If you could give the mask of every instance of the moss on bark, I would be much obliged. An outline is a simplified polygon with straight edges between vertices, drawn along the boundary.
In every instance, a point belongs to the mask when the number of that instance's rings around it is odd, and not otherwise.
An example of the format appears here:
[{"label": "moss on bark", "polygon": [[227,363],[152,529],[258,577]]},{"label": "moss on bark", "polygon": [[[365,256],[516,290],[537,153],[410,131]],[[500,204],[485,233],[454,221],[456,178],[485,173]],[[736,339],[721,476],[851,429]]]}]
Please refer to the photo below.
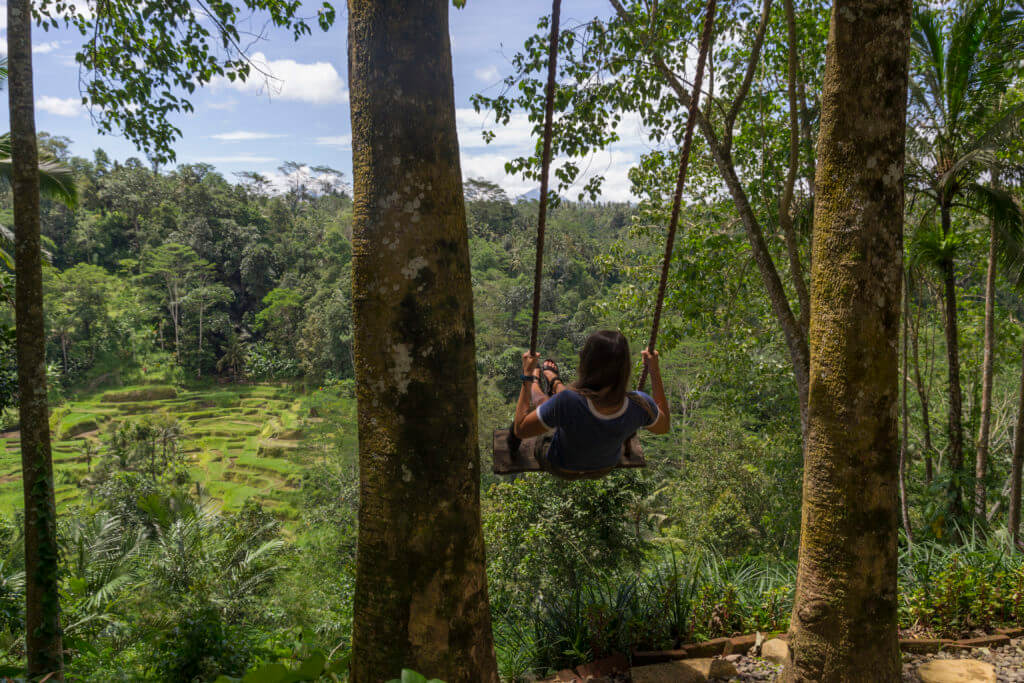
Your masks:
[{"label": "moss on bark", "polygon": [[456,129],[446,0],[411,3],[381,0],[349,0],[349,55],[354,177],[353,260],[354,345],[360,444],[360,498],[356,596],[354,610],[352,681],[370,683],[397,677],[404,666],[451,683],[497,680],[486,585],[483,541],[480,523],[474,328],[467,235]]},{"label": "moss on bark", "polygon": [[810,372],[800,557],[791,631],[792,658],[783,674],[786,681],[898,681],[900,676],[896,602],[898,505],[897,352],[901,292],[904,132],[910,17],[909,0],[836,0],[833,8],[827,52],[817,166],[811,289]]}]

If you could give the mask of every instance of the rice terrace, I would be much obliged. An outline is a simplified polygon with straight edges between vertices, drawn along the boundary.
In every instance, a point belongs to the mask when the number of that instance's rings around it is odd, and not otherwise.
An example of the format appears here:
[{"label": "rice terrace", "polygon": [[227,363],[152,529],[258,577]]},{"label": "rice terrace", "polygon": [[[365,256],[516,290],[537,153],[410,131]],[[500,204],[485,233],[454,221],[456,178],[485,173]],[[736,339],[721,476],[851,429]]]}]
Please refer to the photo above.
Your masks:
[{"label": "rice terrace", "polygon": [[[201,496],[232,512],[251,498],[283,520],[295,519],[296,493],[300,487],[304,467],[316,459],[314,441],[332,438],[332,448],[347,449],[354,459],[356,451],[356,435],[323,435],[322,418],[317,418],[308,398],[297,396],[287,387],[268,384],[248,386],[211,386],[207,389],[187,390],[164,385],[140,385],[99,392],[84,400],[67,400],[52,416],[54,464],[57,506],[79,503],[89,494],[91,458],[98,463],[105,439],[120,425],[147,417],[176,422],[181,435],[174,438],[173,446]],[[14,432],[3,434],[4,454],[0,467],[0,509],[11,511],[21,506],[21,484],[18,434]],[[354,413],[354,402],[336,399]]]}]

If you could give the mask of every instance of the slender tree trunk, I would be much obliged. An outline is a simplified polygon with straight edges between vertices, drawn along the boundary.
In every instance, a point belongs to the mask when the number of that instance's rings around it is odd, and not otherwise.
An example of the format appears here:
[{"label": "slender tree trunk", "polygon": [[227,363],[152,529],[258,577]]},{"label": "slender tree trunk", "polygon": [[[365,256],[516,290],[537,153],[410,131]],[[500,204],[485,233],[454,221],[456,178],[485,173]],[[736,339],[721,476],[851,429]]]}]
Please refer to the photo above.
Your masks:
[{"label": "slender tree trunk", "polygon": [[58,551],[47,394],[40,229],[40,197],[37,141],[34,118],[33,79],[31,47],[31,4],[29,0],[9,0],[7,5],[9,82],[9,99],[12,157],[12,187],[15,230],[16,302],[15,308],[25,520],[26,638],[28,675],[33,679],[52,673],[54,679],[63,680],[63,663],[58,586]]},{"label": "slender tree trunk", "polygon": [[[947,356],[949,405],[948,414],[948,427],[950,478],[950,521],[958,520],[963,510],[963,483],[964,473],[962,407],[962,396],[960,374],[955,267],[953,261],[946,259],[939,265],[943,276],[945,313],[945,329]],[[948,236],[951,229],[951,208],[947,202],[943,201],[941,211],[943,236]]]},{"label": "slender tree trunk", "polygon": [[809,327],[810,311],[810,297],[800,256],[799,245],[793,223],[792,210],[795,183],[800,163],[800,127],[797,102],[798,59],[798,50],[795,14],[792,0],[784,0],[784,7],[786,19],[788,40],[788,72],[787,87],[790,127],[790,145],[787,172],[780,202],[779,221],[787,249],[791,274],[799,305],[799,323],[806,336]]},{"label": "slender tree trunk", "polygon": [[349,71],[353,141],[353,317],[360,448],[360,499],[352,665],[352,683],[376,683],[398,677],[403,666],[452,683],[497,682],[497,676],[487,592],[479,500],[479,464],[472,290],[455,115],[448,24],[448,0],[408,3],[395,0],[349,0]]},{"label": "slender tree trunk", "polygon": [[201,300],[199,305],[198,336],[198,348],[197,371],[197,377],[201,377],[202,355],[203,329],[203,322],[204,306]]},{"label": "slender tree trunk", "polygon": [[1024,348],[1022,348],[1022,366],[1017,416],[1015,429],[1010,480],[1008,523],[1010,536],[1015,547],[1020,546],[1020,527],[1022,464],[1024,464]]},{"label": "slender tree trunk", "polygon": [[810,339],[811,360],[801,536],[796,593],[790,628],[791,659],[783,671],[784,682],[898,682],[901,672],[897,633],[897,569],[899,436],[897,418],[899,395],[898,366],[902,256],[904,144],[911,0],[836,0],[833,6],[822,95],[822,117],[818,145]]},{"label": "slender tree trunk", "polygon": [[982,391],[978,440],[976,448],[974,505],[974,517],[983,522],[986,518],[986,479],[990,432],[991,402],[993,382],[994,348],[994,297],[996,266],[996,235],[994,221],[990,226],[990,239],[986,279],[984,333],[984,347],[982,369]]},{"label": "slender tree trunk", "polygon": [[62,352],[62,359],[64,371],[65,376],[67,376],[69,368],[68,362],[67,349],[67,337],[66,333],[62,333],[60,336]]},{"label": "slender tree trunk", "polygon": [[909,415],[908,404],[908,381],[909,369],[908,364],[909,356],[908,352],[909,338],[909,279],[904,268],[903,273],[904,304],[902,313],[903,321],[901,376],[901,407],[902,437],[900,441],[899,466],[899,489],[901,516],[905,534],[909,543],[913,543],[913,535],[909,515],[909,508],[906,487],[906,471],[908,460]]},{"label": "slender tree trunk", "polygon": [[[919,340],[920,313],[911,327],[912,333],[911,345],[915,384],[921,406],[922,416],[923,445],[925,465],[925,475],[926,483],[931,484],[934,475],[932,455],[933,451],[930,424],[929,401],[927,387],[924,385],[920,369]],[[908,290],[911,282],[908,277]]]},{"label": "slender tree trunk", "polygon": [[[745,79],[745,85],[730,106],[722,137],[717,134],[711,120],[699,111],[696,123],[707,143],[709,151],[731,196],[746,233],[755,264],[758,268],[774,315],[783,333],[790,356],[800,406],[802,433],[806,436],[809,359],[807,335],[793,311],[761,225],[750,203],[748,195],[738,176],[732,154],[732,125],[749,89],[747,77],[751,77],[759,62],[764,35],[772,0],[765,0]],[[688,107],[690,100],[689,89],[661,56],[655,52],[648,55],[655,67],[662,75],[682,106]],[[631,17],[620,0],[610,0],[618,16],[627,22]]]}]

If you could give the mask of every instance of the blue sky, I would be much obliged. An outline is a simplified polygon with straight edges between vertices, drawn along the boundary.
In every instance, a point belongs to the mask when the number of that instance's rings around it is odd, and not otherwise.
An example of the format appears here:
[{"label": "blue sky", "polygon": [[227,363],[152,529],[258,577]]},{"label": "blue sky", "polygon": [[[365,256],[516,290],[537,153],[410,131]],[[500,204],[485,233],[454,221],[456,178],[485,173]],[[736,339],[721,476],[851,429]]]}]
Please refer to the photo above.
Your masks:
[{"label": "blue sky", "polygon": [[[343,2],[335,2],[340,12],[334,28],[326,34],[318,30],[296,43],[284,32],[273,33],[251,50],[251,56],[280,79],[272,93],[254,79],[247,84],[218,83],[194,94],[195,113],[174,119],[184,134],[176,145],[179,163],[209,162],[230,178],[234,171],[257,171],[274,178],[282,161],[294,161],[337,168],[351,181],[350,134],[346,64],[346,16]],[[514,117],[510,127],[498,129],[496,141],[486,146],[479,136],[487,121],[473,112],[469,99],[476,92],[498,93],[501,78],[511,73],[510,59],[534,30],[539,17],[550,12],[550,0],[470,0],[464,10],[450,10],[456,102],[464,176],[485,177],[502,185],[514,196],[533,186],[503,172],[504,161],[529,149],[531,130],[523,115]],[[37,129],[73,139],[73,153],[89,157],[98,146],[119,160],[139,153],[123,138],[97,135],[80,101],[77,64],[72,59],[82,40],[76,31],[43,31],[36,26],[33,32]],[[645,148],[639,126],[627,122],[620,130],[627,142],[590,160],[590,171],[606,175],[605,200],[629,200],[626,172]],[[607,0],[569,0],[563,8],[563,26],[610,13]],[[0,107],[2,126],[7,126],[7,107]],[[0,23],[5,23],[6,7],[0,8]]]}]

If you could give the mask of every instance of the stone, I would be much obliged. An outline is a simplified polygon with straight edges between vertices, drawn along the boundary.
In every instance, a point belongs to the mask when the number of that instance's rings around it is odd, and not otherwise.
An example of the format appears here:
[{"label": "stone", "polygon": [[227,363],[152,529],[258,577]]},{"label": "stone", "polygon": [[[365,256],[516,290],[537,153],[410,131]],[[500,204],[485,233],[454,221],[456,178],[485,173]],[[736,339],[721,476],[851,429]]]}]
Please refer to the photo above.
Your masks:
[{"label": "stone", "polygon": [[757,634],[751,634],[732,638],[728,638],[728,642],[725,646],[723,653],[727,655],[736,654],[746,654],[755,646],[757,638]]},{"label": "stone", "polygon": [[949,642],[939,639],[900,639],[900,648],[902,652],[914,654],[933,654],[938,652],[943,646]]},{"label": "stone", "polygon": [[625,656],[621,654],[617,654],[612,656],[606,657],[587,664],[576,667],[576,672],[578,676],[584,680],[608,677],[618,674],[624,673],[629,670],[629,664]]},{"label": "stone", "polygon": [[959,645],[971,647],[1001,647],[1010,644],[1010,639],[1007,635],[999,634],[966,639],[961,639],[955,642]]},{"label": "stone", "polygon": [[630,679],[632,683],[706,683],[707,679],[703,673],[687,665],[687,660],[677,660],[679,661],[666,662],[638,667],[634,666],[630,671]]},{"label": "stone", "polygon": [[949,660],[934,660],[921,665],[917,670],[917,674],[923,683],[997,683],[997,678],[994,666],[986,662],[970,659],[951,659]]},{"label": "stone", "polygon": [[730,638],[718,638],[707,641],[683,645],[682,648],[686,651],[689,658],[697,658],[712,657],[723,654],[726,647],[730,642]]},{"label": "stone", "polygon": [[563,669],[556,674],[555,681],[574,683],[581,680],[576,674],[576,672],[570,669]]},{"label": "stone", "polygon": [[634,665],[644,665],[660,663],[683,659],[687,658],[687,650],[669,650],[649,651],[633,650],[632,655],[632,661]]},{"label": "stone", "polygon": [[783,640],[779,638],[775,638],[766,642],[762,645],[761,652],[761,657],[776,664],[784,665],[790,660],[790,650],[788,644]]},{"label": "stone", "polygon": [[737,667],[733,663],[723,659],[705,658],[696,658],[678,662],[682,665],[687,666],[699,672],[706,678],[723,678],[728,679],[738,675]]}]

